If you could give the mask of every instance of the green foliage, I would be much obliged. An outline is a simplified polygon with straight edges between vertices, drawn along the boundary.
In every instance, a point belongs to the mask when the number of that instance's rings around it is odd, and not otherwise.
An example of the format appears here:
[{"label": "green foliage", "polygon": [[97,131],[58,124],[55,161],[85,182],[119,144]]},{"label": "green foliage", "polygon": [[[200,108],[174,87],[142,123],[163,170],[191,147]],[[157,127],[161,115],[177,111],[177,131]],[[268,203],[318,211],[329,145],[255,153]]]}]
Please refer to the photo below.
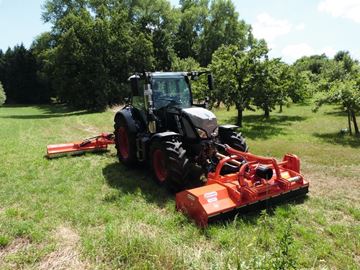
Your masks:
[{"label": "green foliage", "polygon": [[[215,73],[216,89],[210,94],[212,103],[217,105],[224,104],[228,108],[235,105],[238,111],[238,122],[241,126],[242,112],[255,106],[262,109],[267,117],[277,104],[281,108],[290,102],[302,102],[310,98],[319,91],[330,92],[333,82],[356,77],[360,69],[358,63],[352,59],[348,51],[339,51],[333,59],[329,59],[325,54],[299,58],[291,67],[283,63],[278,59],[269,59],[266,43],[255,39],[252,34],[250,25],[243,21],[235,9],[234,3],[230,0],[181,0],[178,7],[173,7],[168,0],[117,1],[113,0],[46,0],[43,6],[43,21],[52,24],[51,31],[43,33],[36,38],[28,51],[22,46],[17,46],[4,53],[0,50],[0,78],[7,92],[7,103],[42,103],[49,102],[51,98],[75,107],[102,111],[106,106],[123,102],[128,95],[127,79],[133,72],[205,69],[209,66]],[[192,85],[195,99],[203,99],[207,95],[206,78],[202,78]]]},{"label": "green foliage", "polygon": [[178,17],[176,12],[167,0],[158,0],[152,1],[142,0],[129,3],[128,10],[130,14],[131,22],[136,28],[139,31],[145,33],[148,38],[152,42],[155,61],[155,68],[158,70],[169,70],[171,67],[171,60],[174,55],[173,48],[173,38],[172,33],[174,33],[177,25]]},{"label": "green foliage", "polygon": [[252,110],[251,105],[253,98],[253,92],[258,79],[255,75],[258,68],[261,64],[261,59],[266,55],[268,50],[265,42],[261,41],[251,47],[249,51],[244,51],[240,48],[234,45],[226,46],[221,46],[213,55],[213,60],[210,67],[216,78],[216,87],[211,96],[211,100],[213,103],[217,102],[218,104],[223,103],[228,107],[235,105],[238,111],[238,117],[237,124],[241,126],[242,124],[242,112],[247,109]]},{"label": "green foliage", "polygon": [[266,58],[265,60],[261,62],[256,71],[256,79],[253,103],[254,105],[263,110],[266,118],[270,117],[270,112],[274,109],[276,105],[280,105],[282,109],[282,107],[285,103],[289,94],[289,88],[291,87],[292,79],[289,73],[289,68],[286,64],[281,62],[280,59],[270,59]]},{"label": "green foliage", "polygon": [[2,84],[0,81],[0,106],[1,106],[5,103],[6,99],[6,95]]},{"label": "green foliage", "polygon": [[211,61],[213,53],[222,45],[236,45],[242,50],[246,48],[250,43],[251,33],[250,26],[238,18],[239,16],[235,9],[234,3],[230,0],[213,0],[211,4],[208,16],[204,23],[204,29],[201,38],[201,43],[199,55],[199,61],[202,66],[207,66]]},{"label": "green foliage", "polygon": [[[172,66],[172,70],[175,71],[201,71],[202,69],[199,64],[194,58],[190,57],[189,57],[185,59],[181,59],[178,57],[174,57],[176,58],[173,58]],[[200,78],[196,81],[192,81],[191,84],[192,96],[193,94],[193,99],[198,100],[204,100],[207,95],[207,79],[205,75],[198,77]]]},{"label": "green foliage", "polygon": [[199,51],[201,44],[201,36],[204,29],[204,25],[208,15],[208,0],[202,0],[198,1],[190,0],[180,1],[180,21],[178,25],[176,34],[175,38],[174,47],[176,54],[181,58],[186,58],[191,57],[195,59],[199,59]]},{"label": "green foliage", "polygon": [[27,49],[22,45],[18,45],[13,48],[9,48],[5,53],[0,52],[0,80],[6,90],[7,100],[8,103],[44,103],[49,101],[52,92],[39,80],[37,75],[38,65],[36,58],[32,51]]},{"label": "green foliage", "polygon": [[234,45],[220,47],[213,55],[213,60],[210,67],[214,74],[216,79],[216,87],[211,96],[212,103],[224,103],[227,107],[234,106],[238,109],[238,117],[237,124],[242,126],[242,112],[247,109],[253,110],[252,105],[256,106],[264,111],[267,118],[276,105],[280,105],[280,109],[282,112],[282,106],[286,104],[289,98],[296,102],[302,101],[306,98],[308,91],[306,78],[304,74],[296,71],[291,67],[277,59],[269,60],[267,55],[268,51],[267,44],[263,41],[255,41],[254,39],[252,46],[246,51]]},{"label": "green foliage", "polygon": [[319,94],[315,102],[315,106],[314,111],[316,111],[324,104],[338,104],[342,106],[343,110],[347,112],[348,116],[348,120],[349,132],[352,133],[352,129],[351,122],[353,122],[354,130],[356,135],[360,134],[356,118],[356,113],[360,112],[360,71],[357,62],[352,59],[347,52],[338,52],[331,63],[331,68],[329,68],[325,74],[326,76],[326,89],[323,93]]},{"label": "green foliage", "polygon": [[175,71],[188,71],[188,72],[192,71],[196,71],[200,70],[200,65],[194,58],[190,57],[184,59],[178,58],[180,57],[176,57],[173,59],[172,66],[172,70]]}]

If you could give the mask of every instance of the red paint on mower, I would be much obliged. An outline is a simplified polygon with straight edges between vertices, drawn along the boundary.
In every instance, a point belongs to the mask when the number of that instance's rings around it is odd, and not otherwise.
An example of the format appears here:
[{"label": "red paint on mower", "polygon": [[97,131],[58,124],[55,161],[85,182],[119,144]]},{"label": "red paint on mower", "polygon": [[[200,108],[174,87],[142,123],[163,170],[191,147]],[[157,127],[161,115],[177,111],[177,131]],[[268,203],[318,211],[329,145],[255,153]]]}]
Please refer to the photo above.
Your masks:
[{"label": "red paint on mower", "polygon": [[100,135],[86,139],[82,141],[63,144],[55,144],[47,146],[47,157],[52,158],[65,155],[75,155],[80,154],[85,152],[89,152],[106,151],[109,144],[114,144],[114,135],[107,133],[101,133]]},{"label": "red paint on mower", "polygon": [[[297,156],[290,154],[284,156],[283,161],[279,162],[272,158],[268,158],[254,155],[250,153],[241,152],[227,146],[228,157],[217,153],[217,155],[220,160],[214,172],[208,174],[208,180],[206,185],[201,187],[183,191],[176,194],[176,208],[192,219],[201,227],[207,226],[208,222],[213,219],[232,213],[241,212],[247,208],[253,209],[255,206],[270,201],[278,201],[287,198],[293,198],[307,193],[309,184],[300,173],[300,161]],[[226,174],[222,173],[223,169],[226,164],[232,164],[238,167],[238,171]]]}]

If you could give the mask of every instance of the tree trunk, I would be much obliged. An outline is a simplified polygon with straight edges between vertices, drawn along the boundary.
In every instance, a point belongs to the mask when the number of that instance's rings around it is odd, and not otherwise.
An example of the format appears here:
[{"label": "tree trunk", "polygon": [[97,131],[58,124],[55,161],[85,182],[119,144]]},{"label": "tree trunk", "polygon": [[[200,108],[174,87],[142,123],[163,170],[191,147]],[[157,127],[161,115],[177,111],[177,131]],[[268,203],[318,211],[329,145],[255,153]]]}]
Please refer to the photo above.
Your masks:
[{"label": "tree trunk", "polygon": [[280,104],[279,114],[280,113],[284,112],[283,111],[283,104]]},{"label": "tree trunk", "polygon": [[237,109],[238,113],[237,120],[237,125],[240,127],[242,127],[242,121],[243,113],[243,109]]},{"label": "tree trunk", "polygon": [[355,135],[360,135],[359,129],[357,123],[355,113],[352,109],[351,111],[352,119],[353,120],[354,128]]},{"label": "tree trunk", "polygon": [[351,114],[349,109],[347,110],[348,114],[348,120],[349,134],[352,135],[352,131],[351,120]]},{"label": "tree trunk", "polygon": [[266,119],[267,117],[267,120],[270,116],[270,111],[268,107],[267,106],[264,110],[264,115]]}]

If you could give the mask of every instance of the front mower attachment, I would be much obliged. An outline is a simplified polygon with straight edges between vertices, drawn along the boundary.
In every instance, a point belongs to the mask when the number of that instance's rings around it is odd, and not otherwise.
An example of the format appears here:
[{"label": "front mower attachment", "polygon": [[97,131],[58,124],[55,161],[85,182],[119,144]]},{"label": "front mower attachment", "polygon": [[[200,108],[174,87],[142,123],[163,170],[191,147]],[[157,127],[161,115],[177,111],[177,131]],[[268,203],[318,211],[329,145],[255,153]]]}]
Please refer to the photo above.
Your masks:
[{"label": "front mower attachment", "polygon": [[67,155],[76,155],[81,154],[85,152],[91,152],[106,151],[109,144],[114,144],[114,134],[106,133],[101,133],[100,135],[85,139],[84,141],[70,143],[49,145],[47,147],[47,157],[52,158]]},{"label": "front mower attachment", "polygon": [[[214,172],[208,173],[208,180],[206,185],[201,187],[183,191],[176,194],[176,209],[193,219],[200,227],[207,226],[208,222],[221,218],[231,216],[237,213],[242,213],[265,207],[277,202],[305,195],[308,191],[309,184],[300,173],[300,161],[297,156],[290,154],[285,155],[281,162],[277,162],[275,159],[258,156],[248,153],[242,152],[226,146],[226,150],[229,156],[217,154],[219,161]],[[225,168],[229,164],[237,167],[237,170],[229,173]]]}]

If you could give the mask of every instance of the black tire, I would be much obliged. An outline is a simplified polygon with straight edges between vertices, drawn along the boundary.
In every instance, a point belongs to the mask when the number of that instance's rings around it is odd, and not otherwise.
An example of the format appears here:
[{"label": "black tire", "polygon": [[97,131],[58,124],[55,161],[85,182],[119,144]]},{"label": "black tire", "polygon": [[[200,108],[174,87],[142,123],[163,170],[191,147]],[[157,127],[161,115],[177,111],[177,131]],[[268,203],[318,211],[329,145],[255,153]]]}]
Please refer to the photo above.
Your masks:
[{"label": "black tire", "polygon": [[115,127],[114,125],[115,131],[114,130],[115,138],[115,146],[117,151],[117,155],[119,159],[119,161],[128,166],[134,165],[137,161],[136,154],[136,134],[131,133],[125,120],[121,117],[117,117],[115,121]]},{"label": "black tire", "polygon": [[150,165],[152,169],[154,177],[157,183],[165,186],[174,192],[180,191],[187,187],[188,181],[187,177],[189,173],[189,161],[186,155],[186,150],[182,146],[182,142],[175,138],[170,139],[166,138],[164,139],[156,139],[151,143],[150,148],[149,154],[150,158]]},{"label": "black tire", "polygon": [[241,133],[237,133],[231,130],[232,131],[227,131],[219,137],[222,144],[226,144],[235,149],[244,152],[248,152],[248,147],[245,139],[242,135]]}]

